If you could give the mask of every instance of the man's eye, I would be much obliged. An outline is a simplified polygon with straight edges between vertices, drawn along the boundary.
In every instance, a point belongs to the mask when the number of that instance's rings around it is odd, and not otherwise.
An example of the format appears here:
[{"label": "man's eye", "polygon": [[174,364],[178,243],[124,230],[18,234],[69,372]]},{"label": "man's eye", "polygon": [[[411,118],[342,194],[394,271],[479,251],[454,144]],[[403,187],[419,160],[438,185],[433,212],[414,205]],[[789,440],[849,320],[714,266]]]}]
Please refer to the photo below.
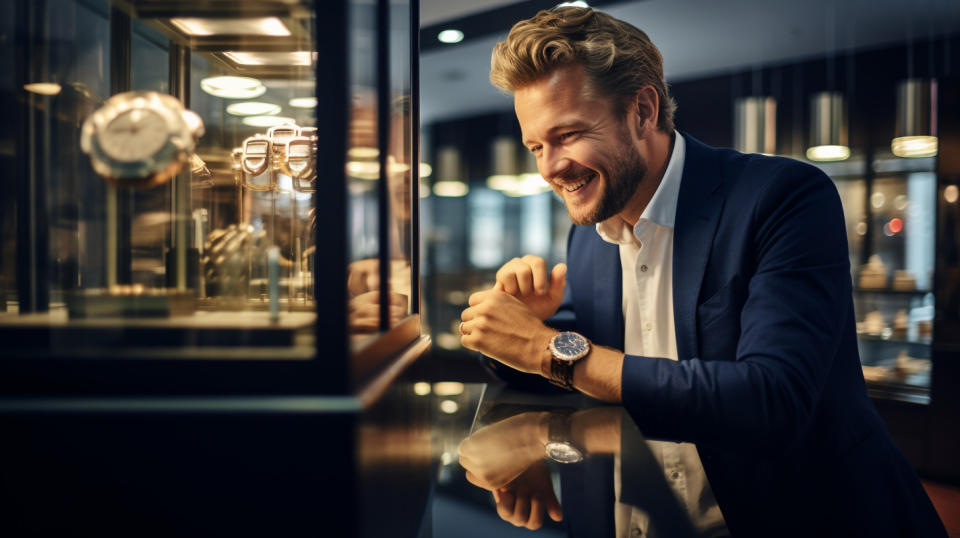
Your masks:
[{"label": "man's eye", "polygon": [[535,154],[539,152],[541,150],[542,146],[538,145],[537,146],[533,146],[529,148],[530,152]]},{"label": "man's eye", "polygon": [[560,141],[565,140],[579,133],[579,131],[572,131],[570,132],[562,133],[559,137]]}]

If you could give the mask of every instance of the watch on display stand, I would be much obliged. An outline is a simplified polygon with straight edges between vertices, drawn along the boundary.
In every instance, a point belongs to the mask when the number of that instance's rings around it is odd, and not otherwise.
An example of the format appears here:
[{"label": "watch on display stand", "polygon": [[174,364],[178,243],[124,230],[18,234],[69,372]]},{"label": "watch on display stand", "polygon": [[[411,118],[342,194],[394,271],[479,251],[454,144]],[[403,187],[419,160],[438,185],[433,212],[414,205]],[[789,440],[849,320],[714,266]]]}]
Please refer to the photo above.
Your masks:
[{"label": "watch on display stand", "polygon": [[[178,99],[168,94],[146,91],[133,91],[117,94],[108,99],[84,121],[81,130],[80,148],[89,156],[93,170],[109,184],[118,189],[142,189],[164,184],[179,174],[189,162],[191,172],[209,176],[206,166],[194,153],[198,140],[204,133],[203,122],[197,114],[185,108]],[[194,294],[187,290],[148,287],[142,284],[111,283],[105,288],[92,288],[65,292],[64,297],[69,318],[114,317],[162,317],[191,314],[195,309]]]}]

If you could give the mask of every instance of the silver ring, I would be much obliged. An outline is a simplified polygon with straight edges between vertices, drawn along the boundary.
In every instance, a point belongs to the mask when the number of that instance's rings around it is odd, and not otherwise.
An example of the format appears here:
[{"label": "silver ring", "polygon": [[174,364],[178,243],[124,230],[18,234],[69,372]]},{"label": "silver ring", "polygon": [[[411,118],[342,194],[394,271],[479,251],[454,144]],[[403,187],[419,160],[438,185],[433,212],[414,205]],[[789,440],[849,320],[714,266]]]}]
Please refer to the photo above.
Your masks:
[{"label": "silver ring", "polygon": [[461,335],[465,335],[464,330],[463,332],[464,322],[460,322],[458,329],[458,330]]}]

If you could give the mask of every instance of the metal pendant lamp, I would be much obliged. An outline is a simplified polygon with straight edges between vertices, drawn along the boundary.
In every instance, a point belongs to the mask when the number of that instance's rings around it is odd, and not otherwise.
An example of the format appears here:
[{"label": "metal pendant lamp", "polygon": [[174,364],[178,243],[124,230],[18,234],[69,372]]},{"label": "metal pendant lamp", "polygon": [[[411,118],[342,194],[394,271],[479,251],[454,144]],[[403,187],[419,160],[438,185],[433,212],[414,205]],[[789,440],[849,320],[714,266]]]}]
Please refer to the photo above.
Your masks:
[{"label": "metal pendant lamp", "polygon": [[813,161],[841,161],[849,158],[850,154],[844,99],[839,92],[824,91],[814,94],[810,101],[810,145],[806,151],[806,157]]},{"label": "metal pendant lamp", "polygon": [[937,84],[935,79],[927,79],[911,78],[900,82],[897,89],[897,109],[895,137],[892,141],[891,148],[894,155],[901,157],[929,157],[937,155],[938,144],[936,116]]},{"label": "metal pendant lamp", "polygon": [[776,152],[776,100],[769,96],[753,96],[740,98],[735,101],[734,146],[738,151],[745,153],[760,153],[771,155]]}]

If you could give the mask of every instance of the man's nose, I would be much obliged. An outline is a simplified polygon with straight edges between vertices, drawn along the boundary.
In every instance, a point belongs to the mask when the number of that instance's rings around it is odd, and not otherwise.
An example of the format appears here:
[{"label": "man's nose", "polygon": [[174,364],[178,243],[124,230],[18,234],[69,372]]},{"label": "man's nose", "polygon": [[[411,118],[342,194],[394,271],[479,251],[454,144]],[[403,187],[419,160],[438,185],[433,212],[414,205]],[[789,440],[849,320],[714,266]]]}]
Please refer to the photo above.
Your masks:
[{"label": "man's nose", "polygon": [[572,161],[560,152],[554,149],[549,149],[544,148],[540,161],[540,170],[542,177],[548,180],[558,177],[562,177],[567,170],[571,167]]}]

